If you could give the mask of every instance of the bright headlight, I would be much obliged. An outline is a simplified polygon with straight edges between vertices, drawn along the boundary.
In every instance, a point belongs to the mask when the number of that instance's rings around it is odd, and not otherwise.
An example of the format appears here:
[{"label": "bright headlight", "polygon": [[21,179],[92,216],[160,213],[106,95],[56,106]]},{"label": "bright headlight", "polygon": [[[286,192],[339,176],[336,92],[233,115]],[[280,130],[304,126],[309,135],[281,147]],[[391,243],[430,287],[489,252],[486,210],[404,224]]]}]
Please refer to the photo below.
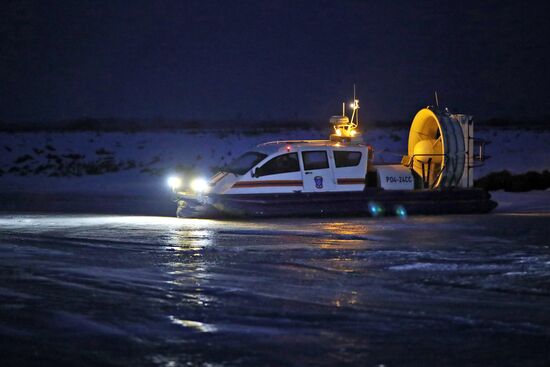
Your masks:
[{"label": "bright headlight", "polygon": [[173,190],[178,188],[181,187],[182,183],[182,181],[179,177],[175,176],[172,176],[168,178],[167,181],[168,186],[172,188]]},{"label": "bright headlight", "polygon": [[201,178],[196,178],[198,179],[194,179],[191,183],[190,186],[193,191],[201,193],[203,192],[207,192],[209,187],[208,183],[205,179]]}]

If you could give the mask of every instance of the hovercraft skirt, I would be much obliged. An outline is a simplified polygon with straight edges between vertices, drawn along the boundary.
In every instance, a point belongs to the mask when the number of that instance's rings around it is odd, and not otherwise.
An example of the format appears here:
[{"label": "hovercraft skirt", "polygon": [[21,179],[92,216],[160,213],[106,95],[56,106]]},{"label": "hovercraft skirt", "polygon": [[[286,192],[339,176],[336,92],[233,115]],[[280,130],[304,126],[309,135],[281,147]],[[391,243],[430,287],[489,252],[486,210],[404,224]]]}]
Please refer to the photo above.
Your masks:
[{"label": "hovercraft skirt", "polygon": [[359,192],[290,193],[286,194],[245,194],[211,195],[210,199],[211,205],[192,208],[183,216],[192,217],[235,216],[240,217],[281,217],[304,216],[357,216],[364,215],[368,216],[409,214],[478,214],[491,212],[498,204],[490,199],[490,194],[484,190],[472,189],[420,190],[416,191],[402,190],[382,190],[374,188]]}]

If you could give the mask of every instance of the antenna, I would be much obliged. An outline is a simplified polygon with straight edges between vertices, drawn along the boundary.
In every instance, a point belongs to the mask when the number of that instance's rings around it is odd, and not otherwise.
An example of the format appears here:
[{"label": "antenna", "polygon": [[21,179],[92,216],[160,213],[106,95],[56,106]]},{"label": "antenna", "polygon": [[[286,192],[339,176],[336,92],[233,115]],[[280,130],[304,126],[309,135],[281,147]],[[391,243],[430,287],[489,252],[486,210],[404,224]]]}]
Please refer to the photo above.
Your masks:
[{"label": "antenna", "polygon": [[356,86],[354,82],[353,86],[354,92],[354,100],[349,106],[352,110],[352,114],[350,120],[346,115],[346,102],[342,103],[342,116],[332,116],[329,123],[333,124],[334,132],[330,137],[331,141],[346,142],[357,142],[362,140],[360,138],[361,134],[356,131],[359,123],[358,111],[359,109],[359,101],[356,95]]},{"label": "antenna", "polygon": [[434,92],[435,96],[436,107],[439,108],[439,104],[437,91]]}]

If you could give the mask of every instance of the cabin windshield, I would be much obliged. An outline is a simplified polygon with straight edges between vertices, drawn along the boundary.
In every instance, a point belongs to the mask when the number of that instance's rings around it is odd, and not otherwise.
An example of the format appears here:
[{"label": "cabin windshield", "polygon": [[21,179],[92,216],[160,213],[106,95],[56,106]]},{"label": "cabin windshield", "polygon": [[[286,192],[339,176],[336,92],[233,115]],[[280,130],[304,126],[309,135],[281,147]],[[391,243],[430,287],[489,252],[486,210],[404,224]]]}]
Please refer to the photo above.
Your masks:
[{"label": "cabin windshield", "polygon": [[225,171],[233,173],[238,175],[242,175],[249,171],[253,167],[268,156],[262,153],[256,152],[250,151],[252,152],[247,152],[237,158],[230,163],[224,170]]}]

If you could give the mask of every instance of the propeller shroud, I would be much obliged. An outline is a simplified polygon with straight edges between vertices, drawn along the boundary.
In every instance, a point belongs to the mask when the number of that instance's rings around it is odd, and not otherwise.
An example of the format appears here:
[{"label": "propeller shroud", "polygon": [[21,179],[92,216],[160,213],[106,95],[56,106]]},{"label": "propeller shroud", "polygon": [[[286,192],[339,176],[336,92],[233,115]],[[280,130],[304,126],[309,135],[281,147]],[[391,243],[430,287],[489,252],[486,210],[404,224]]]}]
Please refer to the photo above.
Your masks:
[{"label": "propeller shroud", "polygon": [[460,123],[457,118],[447,112],[435,111],[429,108],[424,108],[419,111],[414,118],[410,128],[408,144],[408,155],[412,160],[412,169],[423,179],[425,187],[434,188],[457,186],[464,172],[465,158],[465,144],[464,135]]}]

